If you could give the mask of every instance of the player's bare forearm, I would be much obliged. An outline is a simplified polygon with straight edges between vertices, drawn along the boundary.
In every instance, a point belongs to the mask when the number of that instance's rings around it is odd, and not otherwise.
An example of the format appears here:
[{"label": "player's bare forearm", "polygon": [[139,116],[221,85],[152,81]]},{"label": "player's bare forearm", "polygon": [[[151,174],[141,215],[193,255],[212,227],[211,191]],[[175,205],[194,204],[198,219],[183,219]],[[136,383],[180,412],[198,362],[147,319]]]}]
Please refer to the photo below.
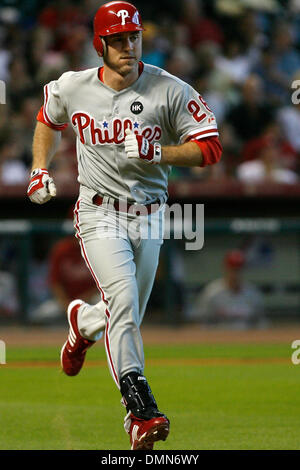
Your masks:
[{"label": "player's bare forearm", "polygon": [[203,162],[203,158],[201,150],[198,145],[194,142],[189,142],[181,145],[167,146],[162,146],[162,152],[161,163],[170,165],[191,167],[196,166],[200,166]]},{"label": "player's bare forearm", "polygon": [[61,136],[61,132],[54,130],[41,122],[38,121],[35,130],[33,139],[32,152],[33,153],[32,170],[39,168],[48,168],[49,163],[57,151],[60,142]]}]

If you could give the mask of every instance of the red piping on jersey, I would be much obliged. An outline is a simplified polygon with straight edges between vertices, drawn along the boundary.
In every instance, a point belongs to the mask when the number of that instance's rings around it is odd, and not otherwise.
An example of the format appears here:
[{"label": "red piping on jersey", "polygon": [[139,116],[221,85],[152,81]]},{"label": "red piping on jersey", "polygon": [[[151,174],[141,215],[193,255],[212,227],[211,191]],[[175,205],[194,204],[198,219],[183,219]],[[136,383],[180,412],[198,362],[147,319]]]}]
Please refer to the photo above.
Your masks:
[{"label": "red piping on jersey", "polygon": [[[84,244],[83,240],[80,235],[79,218],[79,208],[81,200],[79,198],[74,209],[74,213],[76,220],[75,228],[77,232],[75,236],[79,239],[79,241],[84,259],[85,259],[86,264],[90,271],[95,281],[98,288],[101,293],[102,299],[108,306],[108,302],[106,298],[103,290],[100,285],[99,281],[95,273],[92,268],[87,255]],[[109,366],[110,366],[112,376],[118,388],[120,388],[117,372],[116,372],[111,354],[110,345],[109,335],[110,323],[110,313],[107,307],[105,313],[107,317],[107,321],[105,331],[105,344]]]},{"label": "red piping on jersey", "polygon": [[65,129],[68,125],[68,123],[63,124],[61,125],[57,125],[53,124],[45,119],[44,114],[44,104],[40,109],[37,115],[36,120],[43,123],[49,127],[57,131],[60,131]]},{"label": "red piping on jersey", "polygon": [[206,138],[200,139],[202,140],[191,139],[190,142],[195,142],[200,148],[202,153],[203,159],[203,163],[199,166],[204,167],[208,165],[212,165],[219,162],[221,158],[222,152],[222,146],[217,136],[211,136],[213,137]]},{"label": "red piping on jersey", "polygon": [[[98,77],[101,82],[104,83],[103,76],[104,68],[103,66],[98,69]],[[139,76],[141,75],[144,69],[144,63],[141,61],[139,61],[138,68],[138,72]]]},{"label": "red piping on jersey", "polygon": [[103,83],[104,83],[103,77],[104,67],[100,67],[102,68],[99,68],[98,73],[99,80]]},{"label": "red piping on jersey", "polygon": [[209,133],[210,134],[219,134],[217,128],[212,128],[214,129],[211,129],[200,131],[194,134],[189,136],[185,141],[186,142],[187,142],[193,139],[193,140],[197,140],[195,139],[198,138],[202,136],[204,137],[205,136],[210,137]]},{"label": "red piping on jersey", "polygon": [[47,84],[44,88],[44,96],[45,94],[44,101],[44,105],[42,105],[37,115],[36,119],[51,128],[58,131],[64,130],[68,125],[68,123],[60,124],[56,124],[52,123],[46,111],[46,106],[48,102],[49,95],[48,94],[48,86]]}]

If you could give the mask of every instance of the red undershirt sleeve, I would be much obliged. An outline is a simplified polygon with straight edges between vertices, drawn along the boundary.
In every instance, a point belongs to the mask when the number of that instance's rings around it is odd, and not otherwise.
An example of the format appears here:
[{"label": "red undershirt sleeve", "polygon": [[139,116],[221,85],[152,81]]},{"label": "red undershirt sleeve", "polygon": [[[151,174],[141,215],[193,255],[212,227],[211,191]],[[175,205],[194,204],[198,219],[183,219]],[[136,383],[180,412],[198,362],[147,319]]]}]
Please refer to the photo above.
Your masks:
[{"label": "red undershirt sleeve", "polygon": [[200,140],[192,139],[188,141],[194,142],[200,147],[203,157],[203,162],[201,167],[204,167],[208,165],[212,165],[219,162],[221,158],[222,152],[223,149],[218,137],[214,136],[208,138],[204,138]]}]

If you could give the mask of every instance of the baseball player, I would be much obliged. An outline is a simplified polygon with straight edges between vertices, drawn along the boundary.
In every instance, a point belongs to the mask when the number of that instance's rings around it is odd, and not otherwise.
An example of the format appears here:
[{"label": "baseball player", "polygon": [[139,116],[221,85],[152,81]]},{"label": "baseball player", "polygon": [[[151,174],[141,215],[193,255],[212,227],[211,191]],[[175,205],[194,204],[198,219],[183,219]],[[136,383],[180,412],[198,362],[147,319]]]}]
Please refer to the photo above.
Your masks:
[{"label": "baseball player", "polygon": [[218,138],[217,124],[213,113],[200,95],[189,85],[161,69],[141,62],[143,26],[139,12],[132,4],[122,1],[114,1],[100,6],[94,18],[94,46],[99,56],[103,58],[103,66],[82,71],[64,73],[60,78],[44,85],[44,103],[38,114],[33,141],[33,163],[28,195],[32,202],[43,204],[56,195],[55,184],[48,171],[49,164],[57,149],[61,132],[67,125],[71,125],[76,135],[80,190],[74,213],[74,225],[81,252],[99,290],[100,302],[92,306],[79,299],[72,301],[67,310],[69,334],[61,352],[61,363],[63,371],[70,376],[78,374],[83,364],[86,352],[103,334],[110,372],[121,393],[122,403],[127,409],[124,426],[130,437],[131,449],[152,450],[155,441],[167,439],[170,421],[159,409],[144,374],[144,354],[140,328],[155,277],[163,234],[162,226],[167,193],[168,174],[172,165],[204,167],[219,162],[222,150]]}]

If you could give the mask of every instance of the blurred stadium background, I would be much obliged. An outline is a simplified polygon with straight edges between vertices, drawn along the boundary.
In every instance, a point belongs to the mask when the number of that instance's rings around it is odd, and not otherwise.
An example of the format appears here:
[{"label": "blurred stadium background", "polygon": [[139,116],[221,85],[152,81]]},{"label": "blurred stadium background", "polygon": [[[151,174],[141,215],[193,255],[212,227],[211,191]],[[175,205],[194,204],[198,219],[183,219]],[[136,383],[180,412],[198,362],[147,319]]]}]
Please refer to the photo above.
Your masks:
[{"label": "blurred stadium background", "polygon": [[[245,257],[243,277],[261,292],[264,306],[257,313],[263,320],[255,324],[261,327],[282,322],[298,322],[300,318],[300,260],[299,256],[300,226],[299,204],[300,200],[300,106],[292,102],[293,86],[300,77],[300,2],[296,0],[164,0],[149,2],[139,0],[134,2],[141,12],[145,26],[143,61],[163,68],[193,85],[202,95],[216,114],[223,150],[222,163],[205,170],[173,168],[169,185],[170,204],[205,204],[205,246],[199,251],[185,251],[185,240],[166,240],[162,250],[161,259],[145,322],[176,325],[211,321],[196,310],[197,300],[208,283],[222,276],[224,255],[238,249]],[[92,0],[49,1],[45,0],[0,0],[0,78],[6,89],[6,96],[0,106],[0,325],[65,324],[64,304],[67,300],[67,291],[62,291],[63,275],[70,291],[86,277],[81,266],[73,270],[78,260],[72,249],[64,244],[73,233],[70,211],[76,200],[78,190],[74,134],[70,128],[64,131],[60,150],[52,162],[51,173],[57,185],[58,196],[44,206],[33,205],[26,197],[31,158],[31,145],[36,116],[43,100],[43,85],[68,70],[79,70],[100,65],[92,44],[92,20],[96,10],[104,2]],[[71,261],[65,263],[63,272],[59,272],[57,261],[70,251]],[[232,325],[245,327],[252,326],[241,314]]]}]

